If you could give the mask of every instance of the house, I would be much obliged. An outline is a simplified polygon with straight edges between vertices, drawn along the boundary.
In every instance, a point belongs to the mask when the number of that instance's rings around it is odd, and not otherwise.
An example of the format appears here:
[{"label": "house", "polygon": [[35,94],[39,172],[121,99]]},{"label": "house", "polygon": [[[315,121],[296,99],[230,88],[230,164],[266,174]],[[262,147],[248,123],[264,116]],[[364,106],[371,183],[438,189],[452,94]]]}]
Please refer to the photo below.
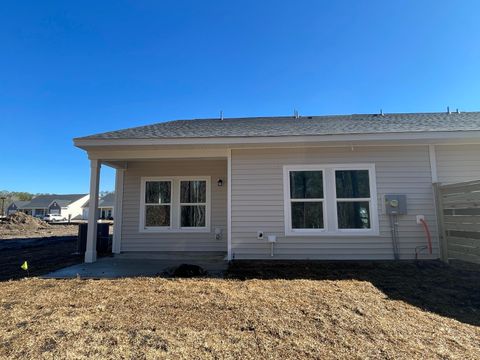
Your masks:
[{"label": "house", "polygon": [[[74,139],[74,144],[88,153],[91,168],[90,183],[90,205],[98,209],[98,188],[101,165],[116,168],[116,189],[113,252],[143,255],[166,252],[223,252],[230,259],[414,259],[416,248],[426,244],[424,229],[417,222],[417,216],[423,217],[429,225],[433,240],[432,254],[423,253],[421,257],[434,259],[440,256],[434,193],[431,183],[447,183],[480,179],[480,112],[440,113],[369,114],[359,115],[273,117],[179,120],[94,135]],[[89,214],[89,231],[87,238],[86,263],[95,261],[97,210]]]},{"label": "house", "polygon": [[82,215],[82,205],[88,200],[89,196],[88,194],[75,194],[59,195],[54,194],[50,195],[39,195],[35,197],[29,202],[18,209],[30,215],[43,218],[47,214],[60,214],[66,219],[81,219]]},{"label": "house", "polygon": [[[111,192],[99,198],[99,202],[98,206],[99,212],[99,219],[106,220],[104,219],[112,220],[114,216],[115,193]],[[87,201],[82,207],[83,219],[86,220],[88,219],[89,207],[89,201]]]},{"label": "house", "polygon": [[11,215],[15,213],[24,206],[30,202],[28,201],[14,201],[7,207],[6,211],[6,215]]}]

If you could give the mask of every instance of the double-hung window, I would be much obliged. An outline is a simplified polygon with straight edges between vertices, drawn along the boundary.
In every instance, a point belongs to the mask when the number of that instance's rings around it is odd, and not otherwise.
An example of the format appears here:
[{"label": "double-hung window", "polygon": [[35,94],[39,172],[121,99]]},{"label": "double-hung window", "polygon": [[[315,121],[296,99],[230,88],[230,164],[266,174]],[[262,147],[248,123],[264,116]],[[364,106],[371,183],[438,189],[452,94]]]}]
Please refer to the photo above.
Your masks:
[{"label": "double-hung window", "polygon": [[209,231],[210,227],[210,177],[173,177],[167,178],[159,177],[141,178],[141,193],[140,216],[139,226],[141,232],[176,232]]},{"label": "double-hung window", "polygon": [[336,209],[338,229],[370,229],[371,225],[370,202],[371,202],[369,172],[368,170],[335,170]]},{"label": "double-hung window", "polygon": [[311,171],[291,171],[289,174],[290,185],[289,189],[290,197],[291,223],[292,229],[300,229],[307,230],[311,229],[324,230],[324,197],[323,174],[323,170],[313,170]]},{"label": "double-hung window", "polygon": [[181,228],[186,228],[205,227],[206,225],[207,191],[206,190],[207,184],[206,180],[181,180],[180,183],[180,223]]},{"label": "double-hung window", "polygon": [[171,224],[171,200],[172,180],[167,180],[157,181],[151,180],[153,181],[145,181],[144,186],[144,226],[150,228],[168,228]]},{"label": "double-hung window", "polygon": [[346,165],[296,165],[284,167],[285,204],[284,208],[285,218],[285,234],[298,236],[305,235],[378,235],[378,219],[376,198],[375,169],[374,164],[348,164]]}]

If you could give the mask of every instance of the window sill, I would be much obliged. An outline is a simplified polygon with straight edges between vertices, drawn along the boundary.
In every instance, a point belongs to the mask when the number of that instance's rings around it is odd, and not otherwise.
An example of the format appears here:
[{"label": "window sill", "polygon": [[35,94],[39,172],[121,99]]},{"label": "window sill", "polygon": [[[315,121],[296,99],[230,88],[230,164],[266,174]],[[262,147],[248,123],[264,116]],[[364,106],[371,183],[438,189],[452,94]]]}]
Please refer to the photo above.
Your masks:
[{"label": "window sill", "polygon": [[212,229],[208,228],[179,228],[181,229],[175,228],[140,228],[139,231],[141,233],[210,233]]},{"label": "window sill", "polygon": [[284,232],[286,237],[365,237],[380,236],[380,232],[377,230],[368,230],[364,231],[348,230],[330,232],[326,231],[318,231],[314,232],[310,231],[296,231],[288,230]]}]

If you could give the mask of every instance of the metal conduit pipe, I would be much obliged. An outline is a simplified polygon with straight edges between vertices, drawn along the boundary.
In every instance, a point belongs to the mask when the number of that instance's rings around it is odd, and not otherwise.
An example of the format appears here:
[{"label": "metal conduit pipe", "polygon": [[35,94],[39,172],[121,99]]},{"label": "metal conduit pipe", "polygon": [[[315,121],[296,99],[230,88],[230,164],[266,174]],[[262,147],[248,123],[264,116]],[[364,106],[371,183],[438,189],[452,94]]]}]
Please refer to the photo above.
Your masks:
[{"label": "metal conduit pipe", "polygon": [[398,244],[399,240],[398,229],[398,216],[394,214],[390,214],[389,216],[391,232],[392,242],[393,251],[395,260],[399,260],[399,255]]}]

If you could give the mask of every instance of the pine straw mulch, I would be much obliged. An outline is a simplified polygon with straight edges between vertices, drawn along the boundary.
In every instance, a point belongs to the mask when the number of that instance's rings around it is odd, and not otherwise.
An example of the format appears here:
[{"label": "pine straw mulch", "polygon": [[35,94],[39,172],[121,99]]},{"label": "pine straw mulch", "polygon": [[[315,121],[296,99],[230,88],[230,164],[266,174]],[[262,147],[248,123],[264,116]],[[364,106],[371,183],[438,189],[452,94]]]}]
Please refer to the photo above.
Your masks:
[{"label": "pine straw mulch", "polygon": [[348,278],[333,280],[281,279],[178,279],[146,278],[111,280],[45,280],[34,278],[0,283],[0,357],[16,359],[39,358],[69,358],[73,359],[100,358],[152,359],[157,358],[221,358],[252,359],[277,358],[290,359],[311,358],[403,358],[478,359],[480,352],[480,327],[427,311],[406,301],[393,299],[369,281]]}]

